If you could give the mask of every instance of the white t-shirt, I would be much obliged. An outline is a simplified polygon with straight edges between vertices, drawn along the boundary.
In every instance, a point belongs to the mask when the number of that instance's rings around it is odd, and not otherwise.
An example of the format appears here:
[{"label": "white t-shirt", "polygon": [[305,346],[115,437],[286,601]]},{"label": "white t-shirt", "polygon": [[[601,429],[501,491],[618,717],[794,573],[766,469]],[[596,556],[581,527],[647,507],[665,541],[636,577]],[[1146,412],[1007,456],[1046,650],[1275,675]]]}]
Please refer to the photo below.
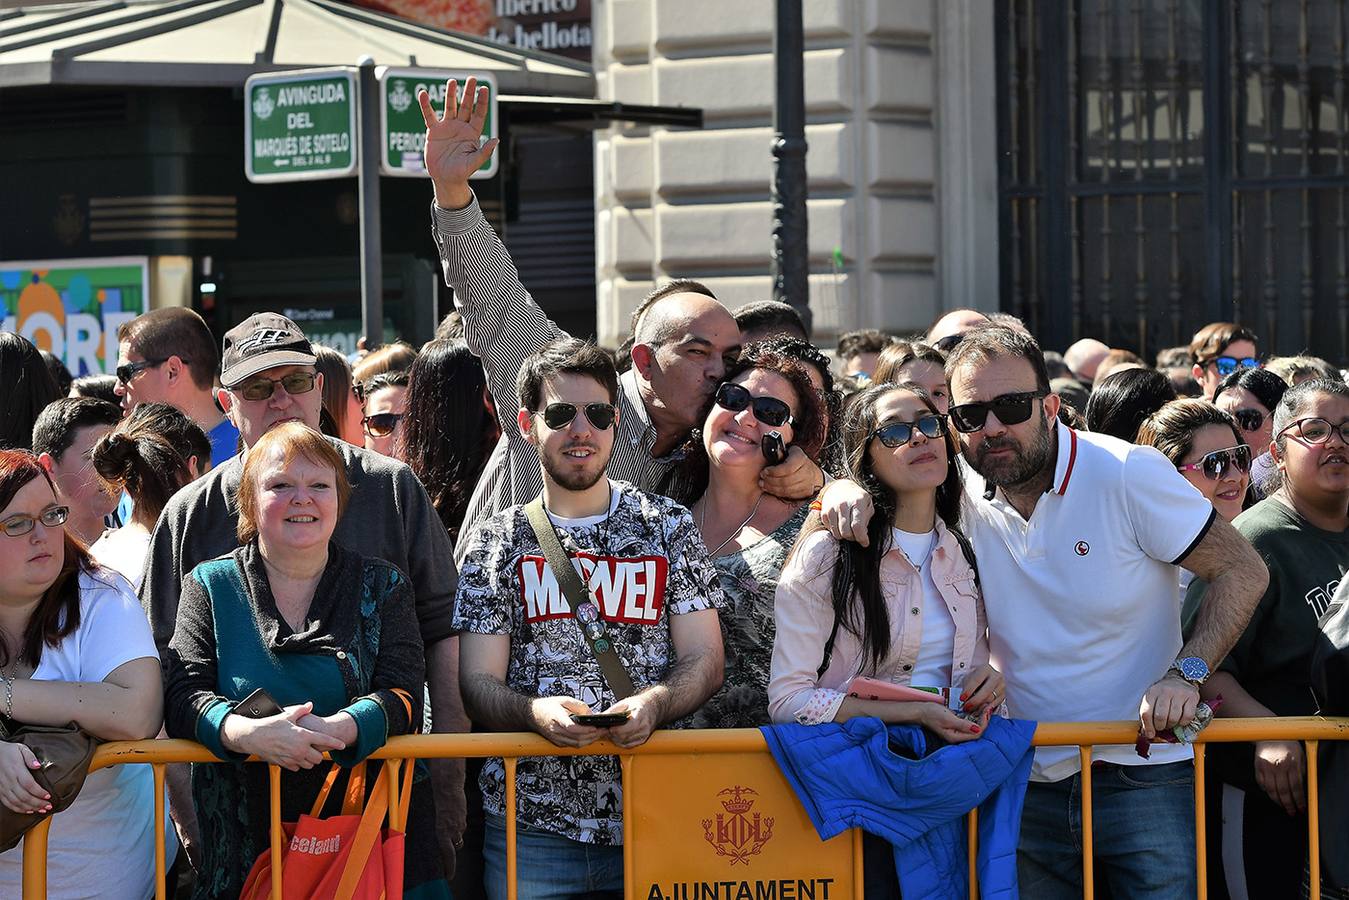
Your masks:
[{"label": "white t-shirt", "polygon": [[117,572],[127,579],[134,590],[138,592],[144,577],[145,563],[150,547],[151,534],[139,528],[125,527],[106,530],[90,548],[90,553],[98,563]]},{"label": "white t-shirt", "polygon": [[[90,773],[73,805],[53,817],[48,844],[48,898],[59,900],[143,900],[154,893],[153,776],[149,765],[121,765]],[[100,682],[121,665],[135,659],[158,657],[147,619],[137,599],[116,576],[80,574],[81,618],[79,628],[56,647],[45,647],[33,679],[46,680]],[[0,898],[20,897],[22,843],[0,855]],[[166,814],[166,865],[172,864],[177,848],[173,828]]]},{"label": "white t-shirt", "polygon": [[930,558],[938,537],[935,530],[921,534],[909,533],[893,527],[892,533],[895,544],[919,571],[922,585],[921,645],[909,682],[914,687],[946,687],[952,684],[952,664],[956,631],[951,612],[937,590],[931,569]]},{"label": "white t-shirt", "polygon": [[[972,471],[967,485],[967,532],[976,552],[989,627],[992,662],[1007,678],[1007,705],[1013,717],[1049,721],[1137,721],[1142,695],[1169,670],[1182,646],[1177,564],[1201,541],[1216,514],[1210,504],[1159,451],[1103,435],[1074,431],[1059,423],[1058,452],[1053,488],[1041,497],[1026,521],[998,493],[986,500],[984,481]],[[1092,758],[1127,765],[1171,763],[1193,757],[1189,745],[1155,745],[1148,760],[1138,757],[1132,745],[1095,746]],[[1075,747],[1039,747],[1031,779],[1054,782],[1079,771],[1079,755]]]}]

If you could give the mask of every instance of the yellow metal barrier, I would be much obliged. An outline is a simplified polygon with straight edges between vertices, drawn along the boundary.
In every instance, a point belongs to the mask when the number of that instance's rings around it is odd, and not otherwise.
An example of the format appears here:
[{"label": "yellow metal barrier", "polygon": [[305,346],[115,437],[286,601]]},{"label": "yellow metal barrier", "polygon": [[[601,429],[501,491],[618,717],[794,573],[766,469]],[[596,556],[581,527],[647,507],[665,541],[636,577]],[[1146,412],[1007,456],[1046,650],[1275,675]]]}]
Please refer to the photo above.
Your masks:
[{"label": "yellow metal barrier", "polygon": [[[622,758],[623,797],[631,797],[632,759],[637,756],[767,752],[766,742],[756,729],[713,731],[660,731],[641,747],[626,751],[604,741],[580,749],[560,748],[533,734],[438,734],[395,737],[371,757],[390,760],[501,757],[505,758],[506,792],[507,879],[509,900],[516,898],[516,765],[518,758],[538,756],[614,755]],[[1207,897],[1204,744],[1221,742],[1298,741],[1306,744],[1311,900],[1319,900],[1319,829],[1317,749],[1321,740],[1349,740],[1349,718],[1290,717],[1259,719],[1220,719],[1203,731],[1195,748],[1195,816],[1199,897]],[[98,747],[90,771],[116,765],[149,763],[153,768],[156,792],[155,813],[156,898],[166,897],[165,840],[163,810],[164,766],[171,763],[210,763],[219,761],[200,745],[180,739],[110,743]],[[1094,745],[1133,744],[1137,734],[1137,722],[1097,722],[1093,723],[1040,723],[1033,740],[1035,746],[1079,746],[1083,771],[1089,771]],[[23,843],[23,900],[45,900],[48,819],[27,834]],[[271,798],[273,899],[280,900],[281,866],[280,768],[270,765]],[[1083,893],[1086,900],[1093,898],[1091,778],[1082,779]],[[972,812],[969,823],[970,897],[976,898],[976,816]],[[853,839],[853,872],[856,900],[862,900],[861,841]],[[389,779],[391,811],[397,807],[398,765],[385,767]],[[625,868],[631,872],[633,846],[625,841]],[[635,898],[630,877],[626,882],[627,900]],[[631,816],[625,814],[625,836],[629,835]]]}]

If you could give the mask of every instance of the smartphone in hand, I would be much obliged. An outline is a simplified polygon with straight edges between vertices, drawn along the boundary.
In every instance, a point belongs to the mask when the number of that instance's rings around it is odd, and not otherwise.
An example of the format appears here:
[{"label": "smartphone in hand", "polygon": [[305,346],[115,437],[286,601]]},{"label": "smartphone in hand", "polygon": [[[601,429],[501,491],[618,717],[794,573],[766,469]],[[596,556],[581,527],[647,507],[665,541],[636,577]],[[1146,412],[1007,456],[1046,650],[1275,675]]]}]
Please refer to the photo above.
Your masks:
[{"label": "smartphone in hand", "polygon": [[765,458],[770,465],[776,465],[780,463],[786,458],[787,452],[781,433],[776,431],[770,431],[761,438],[761,449]]},{"label": "smartphone in hand", "polygon": [[574,723],[600,728],[614,727],[626,723],[630,717],[630,713],[626,711],[617,712],[582,714],[574,713],[570,716]]},{"label": "smartphone in hand", "polygon": [[251,719],[260,719],[278,715],[284,711],[265,689],[259,688],[251,693],[238,703],[232,713]]}]

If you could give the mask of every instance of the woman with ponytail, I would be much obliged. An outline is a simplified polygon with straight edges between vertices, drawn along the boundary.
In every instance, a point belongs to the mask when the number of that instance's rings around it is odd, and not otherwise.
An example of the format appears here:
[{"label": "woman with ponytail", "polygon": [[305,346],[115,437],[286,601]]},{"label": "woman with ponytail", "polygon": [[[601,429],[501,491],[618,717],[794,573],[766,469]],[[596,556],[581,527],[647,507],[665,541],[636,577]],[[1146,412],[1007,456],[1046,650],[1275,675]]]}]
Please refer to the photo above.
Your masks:
[{"label": "woman with ponytail", "polygon": [[90,553],[99,563],[120,573],[139,591],[151,535],[160,513],[174,493],[204,473],[211,463],[211,444],[205,432],[175,407],[162,403],[146,403],[139,405],[111,432],[94,446],[92,458],[96,473],[115,492],[127,492],[134,504],[131,520],[118,529],[106,531],[90,548]]}]

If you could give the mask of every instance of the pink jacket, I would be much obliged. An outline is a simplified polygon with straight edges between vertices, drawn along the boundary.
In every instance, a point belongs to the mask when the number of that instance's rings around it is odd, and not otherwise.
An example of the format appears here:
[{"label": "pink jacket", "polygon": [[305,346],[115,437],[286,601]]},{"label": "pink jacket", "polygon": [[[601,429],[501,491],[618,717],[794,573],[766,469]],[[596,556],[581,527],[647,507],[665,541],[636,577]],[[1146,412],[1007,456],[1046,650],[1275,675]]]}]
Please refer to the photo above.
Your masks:
[{"label": "pink jacket", "polygon": [[[877,672],[860,672],[863,656],[860,641],[844,627],[839,627],[829,664],[823,676],[816,676],[833,623],[832,577],[839,544],[823,529],[810,535],[782,570],[775,598],[775,636],[768,696],[770,718],[775,722],[797,722],[809,724],[832,721],[845,696],[839,689],[858,673],[906,685],[919,655],[922,638],[922,580],[904,553],[895,546],[882,558],[880,575],[885,594],[892,633],[891,652]],[[958,540],[938,519],[938,542],[932,557],[932,575],[938,591],[951,612],[956,627],[952,668],[954,686],[962,685],[965,675],[989,661],[986,614],[973,569],[967,562]]]}]

